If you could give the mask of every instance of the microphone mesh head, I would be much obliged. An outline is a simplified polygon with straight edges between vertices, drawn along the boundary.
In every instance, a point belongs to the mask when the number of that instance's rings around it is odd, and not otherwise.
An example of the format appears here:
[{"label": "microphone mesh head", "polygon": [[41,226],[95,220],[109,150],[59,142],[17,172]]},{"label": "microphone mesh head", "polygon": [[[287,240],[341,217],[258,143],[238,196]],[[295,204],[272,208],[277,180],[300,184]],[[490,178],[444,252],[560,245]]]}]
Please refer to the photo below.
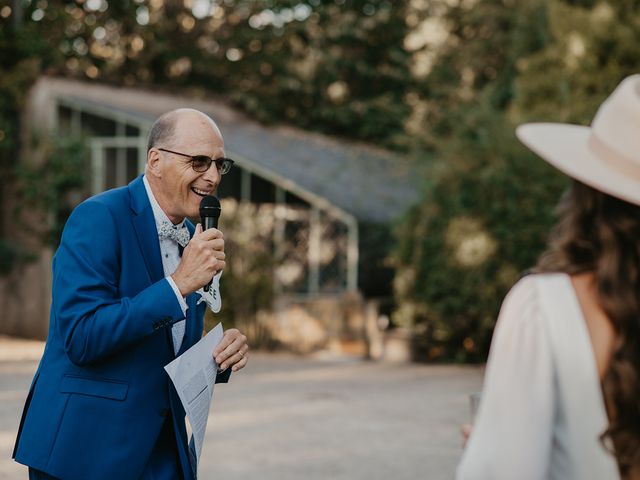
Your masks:
[{"label": "microphone mesh head", "polygon": [[209,217],[213,216],[217,217],[220,215],[221,209],[220,202],[217,197],[209,195],[202,198],[200,205],[200,217]]}]

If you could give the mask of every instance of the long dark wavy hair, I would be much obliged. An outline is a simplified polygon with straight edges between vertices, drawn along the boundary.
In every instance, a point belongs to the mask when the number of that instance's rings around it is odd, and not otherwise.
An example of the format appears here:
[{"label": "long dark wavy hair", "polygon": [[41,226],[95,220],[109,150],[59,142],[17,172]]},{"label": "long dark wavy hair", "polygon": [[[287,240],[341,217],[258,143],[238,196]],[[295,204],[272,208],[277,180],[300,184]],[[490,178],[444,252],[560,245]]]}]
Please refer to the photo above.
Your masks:
[{"label": "long dark wavy hair", "polygon": [[616,457],[622,478],[628,479],[637,476],[640,466],[640,207],[603,193],[574,180],[572,187],[565,193],[558,207],[559,220],[552,232],[548,248],[541,256],[534,271],[541,272],[563,272],[569,274],[592,272],[595,276],[599,302],[614,328],[616,339],[613,356],[603,379],[602,387],[610,423],[601,437],[602,444]]}]

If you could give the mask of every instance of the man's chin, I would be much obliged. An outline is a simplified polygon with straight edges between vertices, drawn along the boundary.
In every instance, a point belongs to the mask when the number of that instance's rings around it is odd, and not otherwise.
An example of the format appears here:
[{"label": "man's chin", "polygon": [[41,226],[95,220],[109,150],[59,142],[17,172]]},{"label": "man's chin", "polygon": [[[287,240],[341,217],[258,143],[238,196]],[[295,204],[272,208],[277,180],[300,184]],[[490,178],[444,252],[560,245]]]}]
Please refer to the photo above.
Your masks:
[{"label": "man's chin", "polygon": [[188,204],[184,206],[191,211],[196,210],[200,209],[199,208],[200,203],[204,197],[192,191],[190,191],[188,200]]},{"label": "man's chin", "polygon": [[186,217],[194,219],[199,219],[199,210],[201,199],[202,198],[193,196],[191,200],[185,209],[186,213]]}]

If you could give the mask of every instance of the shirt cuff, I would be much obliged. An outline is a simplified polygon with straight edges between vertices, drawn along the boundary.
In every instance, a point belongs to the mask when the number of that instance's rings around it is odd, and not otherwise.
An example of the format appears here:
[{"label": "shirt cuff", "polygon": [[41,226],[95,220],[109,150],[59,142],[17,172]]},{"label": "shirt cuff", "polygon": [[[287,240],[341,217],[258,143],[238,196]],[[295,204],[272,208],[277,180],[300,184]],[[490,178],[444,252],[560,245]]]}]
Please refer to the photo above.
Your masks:
[{"label": "shirt cuff", "polygon": [[186,318],[186,312],[188,308],[188,306],[185,299],[184,298],[181,294],[175,282],[172,278],[171,276],[166,276],[168,277],[165,277],[168,282],[173,290],[180,305],[183,314]]}]

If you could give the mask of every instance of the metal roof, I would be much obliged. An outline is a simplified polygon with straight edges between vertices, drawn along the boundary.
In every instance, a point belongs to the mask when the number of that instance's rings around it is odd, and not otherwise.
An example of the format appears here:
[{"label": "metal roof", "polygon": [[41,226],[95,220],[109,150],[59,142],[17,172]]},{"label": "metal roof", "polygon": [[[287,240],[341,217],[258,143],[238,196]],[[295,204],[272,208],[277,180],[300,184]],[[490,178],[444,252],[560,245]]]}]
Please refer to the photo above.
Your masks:
[{"label": "metal roof", "polygon": [[58,99],[79,104],[91,105],[94,111],[100,111],[109,116],[137,124],[146,130],[160,114],[181,107],[195,108],[208,114],[214,119],[222,131],[227,152],[235,158],[240,165],[284,187],[308,194],[362,220],[384,222],[391,220],[418,200],[420,179],[415,161],[380,149],[290,127],[262,125],[217,99],[205,98],[134,88],[117,87],[66,79],[44,77],[37,82],[32,95],[41,115],[43,108],[53,109],[52,101]]}]

